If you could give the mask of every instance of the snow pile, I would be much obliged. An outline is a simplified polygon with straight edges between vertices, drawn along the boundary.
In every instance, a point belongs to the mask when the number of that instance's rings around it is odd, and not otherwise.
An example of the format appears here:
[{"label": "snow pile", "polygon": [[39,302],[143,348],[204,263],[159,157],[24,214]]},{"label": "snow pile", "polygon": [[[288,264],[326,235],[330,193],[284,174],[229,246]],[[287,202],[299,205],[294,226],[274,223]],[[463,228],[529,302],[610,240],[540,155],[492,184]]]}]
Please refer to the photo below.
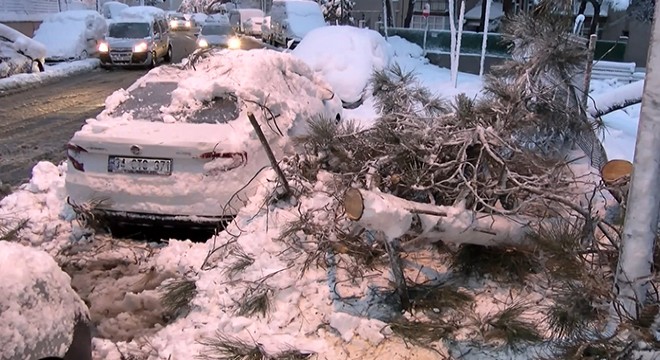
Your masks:
[{"label": "snow pile", "polygon": [[103,38],[107,30],[107,24],[105,20],[98,12],[91,10],[72,10],[54,14],[47,18],[43,22],[36,31],[33,38],[47,46],[47,53],[46,58],[52,60],[62,60],[82,58],[86,58],[95,51],[97,41]]},{"label": "snow pile", "polygon": [[350,26],[327,26],[312,30],[292,52],[293,55],[303,60],[315,71],[319,73],[331,84],[333,89],[344,102],[352,103],[361,99],[371,77],[374,71],[379,71],[390,66],[392,55],[392,48],[378,32],[368,29],[362,29]]},{"label": "snow pile", "polygon": [[15,50],[35,60],[42,60],[45,58],[47,50],[44,44],[40,43],[5,25],[0,24],[0,39],[4,38],[10,42]]},{"label": "snow pile", "polygon": [[[300,218],[300,214],[309,214],[314,221],[325,222],[332,220],[324,209],[336,205],[336,201],[322,181],[306,185],[318,190],[298,199],[296,204],[284,203],[261,207],[272,192],[276,177],[273,171],[268,171],[258,181],[265,184],[241,212],[229,228],[205,244],[171,240],[152,260],[151,265],[158,274],[177,274],[195,281],[197,296],[193,299],[190,313],[159,330],[147,338],[156,358],[186,359],[209,350],[199,342],[218,333],[236,337],[250,344],[258,343],[271,356],[290,349],[296,349],[303,352],[316,352],[329,359],[370,359],[375,353],[393,351],[387,358],[396,359],[405,354],[420,359],[433,359],[428,356],[420,356],[426,352],[416,347],[406,348],[396,337],[390,339],[391,331],[385,322],[357,315],[363,309],[358,305],[347,311],[333,292],[345,286],[337,286],[332,270],[311,266],[302,276],[306,255],[294,249],[280,237],[287,227]],[[266,315],[241,313],[239,304],[245,302],[248,295],[267,292],[271,302]],[[97,357],[110,360],[119,359],[116,346],[108,341],[96,341]],[[228,269],[242,258],[236,254],[243,254],[253,260],[245,269],[234,273]],[[139,349],[139,340],[119,345],[124,352]],[[309,241],[301,231],[290,235],[300,238],[301,243]],[[209,251],[220,247],[205,263]],[[204,263],[208,269],[200,270]],[[357,289],[356,295],[365,289]],[[329,179],[321,173],[320,178]]]},{"label": "snow pile", "polygon": [[[32,169],[32,176],[29,183],[21,185],[19,189],[0,201],[0,217],[7,228],[20,228],[19,237],[35,245],[46,243],[58,237],[63,232],[71,231],[70,225],[63,219],[71,219],[75,216],[72,211],[66,204],[66,193],[64,189],[64,174],[66,170],[66,163],[56,166],[49,162],[41,161]],[[45,244],[49,246],[55,246],[58,244]],[[18,226],[24,222],[24,226]]]},{"label": "snow pile", "polygon": [[423,55],[423,49],[418,45],[414,43],[408,41],[404,39],[399,36],[390,36],[387,40],[394,50],[394,55],[400,57],[404,57],[421,58]]},{"label": "snow pile", "polygon": [[[52,257],[44,251],[5,241],[0,241],[0,271],[2,275],[0,305],[0,348],[4,356],[9,356],[9,359],[42,358],[53,356],[63,357],[73,338],[73,329],[77,320],[89,318],[87,308],[80,298],[70,286],[70,278],[59,267]],[[47,186],[48,184],[34,184],[34,186]]]},{"label": "snow pile", "polygon": [[[61,78],[74,75],[80,73],[90,71],[98,67],[100,63],[98,59],[84,59],[84,60],[46,65],[44,72],[30,73],[23,73],[14,75],[6,78],[2,78],[2,66],[0,63],[0,95],[4,92],[20,88],[28,88],[33,87]],[[0,40],[0,54],[2,51],[2,43]]]}]

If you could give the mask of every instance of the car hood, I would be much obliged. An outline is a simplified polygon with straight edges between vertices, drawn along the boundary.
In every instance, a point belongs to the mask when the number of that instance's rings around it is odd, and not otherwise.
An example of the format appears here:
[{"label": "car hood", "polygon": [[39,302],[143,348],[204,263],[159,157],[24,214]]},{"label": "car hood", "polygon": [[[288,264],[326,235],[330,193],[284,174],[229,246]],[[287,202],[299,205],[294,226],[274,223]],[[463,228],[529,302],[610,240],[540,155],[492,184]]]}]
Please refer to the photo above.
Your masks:
[{"label": "car hood", "polygon": [[107,41],[110,48],[133,48],[134,45],[140,42],[146,41],[148,39],[131,39],[115,38],[111,38],[109,37],[105,39]]}]

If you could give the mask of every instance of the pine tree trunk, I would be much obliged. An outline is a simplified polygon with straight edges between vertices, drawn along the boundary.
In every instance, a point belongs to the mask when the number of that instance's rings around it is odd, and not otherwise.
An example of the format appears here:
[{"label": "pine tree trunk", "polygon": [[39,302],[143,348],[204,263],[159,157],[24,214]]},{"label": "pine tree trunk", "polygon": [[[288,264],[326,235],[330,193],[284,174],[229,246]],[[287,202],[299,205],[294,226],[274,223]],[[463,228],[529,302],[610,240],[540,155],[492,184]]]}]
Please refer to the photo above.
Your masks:
[{"label": "pine tree trunk", "polygon": [[532,230],[531,226],[532,220],[520,217],[512,218],[475,212],[456,206],[439,206],[414,202],[383,193],[359,189],[349,189],[344,196],[344,205],[347,217],[368,229],[381,232],[391,241],[407,236],[416,237],[415,242],[423,244],[441,241],[448,243],[461,244],[474,244],[486,246],[509,245],[526,245],[528,240],[526,235]]}]

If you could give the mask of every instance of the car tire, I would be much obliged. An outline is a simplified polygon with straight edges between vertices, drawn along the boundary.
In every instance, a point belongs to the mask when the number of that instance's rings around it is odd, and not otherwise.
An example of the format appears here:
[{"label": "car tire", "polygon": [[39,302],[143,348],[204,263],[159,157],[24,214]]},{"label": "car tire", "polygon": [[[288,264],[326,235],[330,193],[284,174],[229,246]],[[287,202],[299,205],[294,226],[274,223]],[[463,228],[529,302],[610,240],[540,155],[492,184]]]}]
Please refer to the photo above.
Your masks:
[{"label": "car tire", "polygon": [[172,61],[172,55],[173,51],[171,45],[169,45],[167,51],[165,55],[164,60],[167,63],[171,63]]}]

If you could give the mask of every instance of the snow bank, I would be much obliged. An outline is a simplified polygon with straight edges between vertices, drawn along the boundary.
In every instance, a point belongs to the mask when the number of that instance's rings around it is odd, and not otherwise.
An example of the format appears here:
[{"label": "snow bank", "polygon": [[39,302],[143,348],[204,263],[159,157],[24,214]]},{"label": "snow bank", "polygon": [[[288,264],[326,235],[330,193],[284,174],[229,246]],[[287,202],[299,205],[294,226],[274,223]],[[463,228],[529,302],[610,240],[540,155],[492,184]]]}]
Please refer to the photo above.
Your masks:
[{"label": "snow bank", "polygon": [[36,31],[33,38],[47,46],[47,53],[46,58],[53,60],[65,60],[70,59],[85,58],[95,51],[96,42],[103,38],[107,30],[107,24],[105,20],[98,12],[90,10],[72,10],[54,14],[47,18],[43,22]]},{"label": "snow bank", "polygon": [[404,39],[399,36],[390,36],[387,40],[392,47],[394,51],[394,55],[400,57],[404,57],[421,58],[423,55],[423,49],[418,45],[414,43],[408,41]]},{"label": "snow bank", "polygon": [[374,71],[382,70],[390,65],[393,53],[391,48],[382,36],[376,31],[348,26],[325,26],[311,31],[291,53],[303,60],[315,71],[319,73],[331,84],[333,89],[343,101],[350,103],[360,100]]},{"label": "snow bank", "polygon": [[45,58],[47,50],[44,44],[40,43],[5,25],[0,24],[0,38],[4,38],[13,44],[13,48],[18,52],[21,52],[31,58],[36,60]]},{"label": "snow bank", "polygon": [[[0,241],[0,273],[2,277],[0,284],[0,324],[0,348],[4,356],[9,356],[9,359],[42,358],[49,356],[63,357],[73,338],[73,329],[77,319],[88,319],[88,312],[86,306],[70,285],[71,278],[62,271],[52,257],[44,251],[5,241]],[[44,184],[33,184],[37,186]]]},{"label": "snow bank", "polygon": [[[46,65],[44,72],[18,74],[5,78],[0,78],[0,94],[9,91],[20,88],[27,88],[31,87],[61,78],[74,75],[80,73],[90,71],[98,67],[100,63],[98,59],[87,59],[77,61],[62,63],[51,65]],[[2,73],[0,65],[0,74]]]},{"label": "snow bank", "polygon": [[32,176],[29,182],[20,186],[18,190],[0,200],[0,217],[5,227],[12,229],[22,222],[27,221],[19,233],[20,238],[34,245],[40,245],[56,238],[60,232],[70,230],[70,226],[66,225],[61,220],[73,218],[74,214],[66,204],[66,193],[64,189],[64,174],[66,170],[66,163],[56,166],[49,162],[41,161],[32,170]]}]

